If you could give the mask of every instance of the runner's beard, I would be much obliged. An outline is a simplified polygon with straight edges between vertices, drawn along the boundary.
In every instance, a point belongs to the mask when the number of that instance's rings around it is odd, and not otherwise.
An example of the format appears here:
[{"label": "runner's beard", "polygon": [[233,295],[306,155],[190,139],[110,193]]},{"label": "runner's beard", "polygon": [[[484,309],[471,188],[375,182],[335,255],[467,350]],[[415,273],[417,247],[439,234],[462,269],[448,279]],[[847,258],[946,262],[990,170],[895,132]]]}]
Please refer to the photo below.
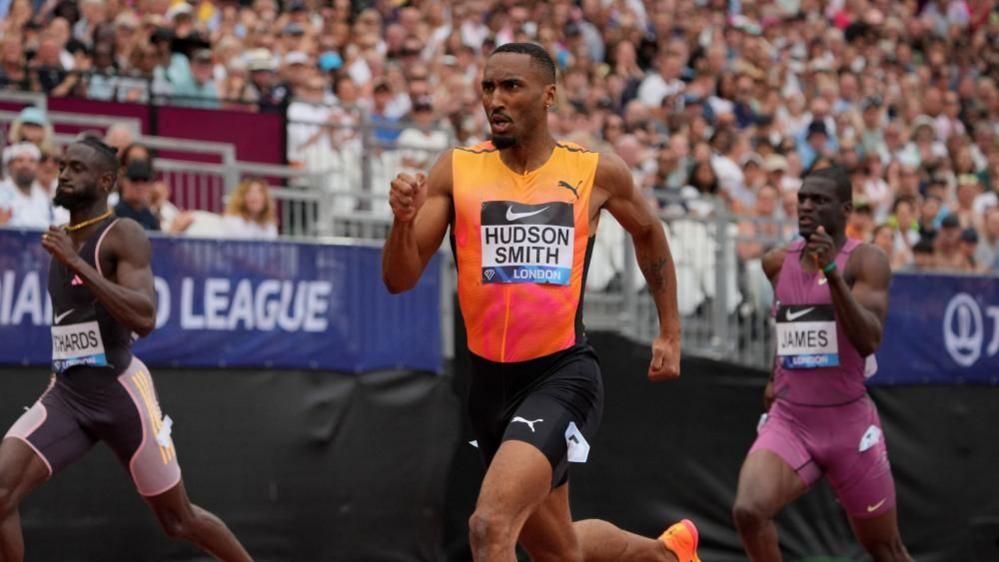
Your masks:
[{"label": "runner's beard", "polygon": [[498,149],[502,150],[514,147],[517,143],[516,138],[512,135],[503,135],[491,134],[491,143]]}]

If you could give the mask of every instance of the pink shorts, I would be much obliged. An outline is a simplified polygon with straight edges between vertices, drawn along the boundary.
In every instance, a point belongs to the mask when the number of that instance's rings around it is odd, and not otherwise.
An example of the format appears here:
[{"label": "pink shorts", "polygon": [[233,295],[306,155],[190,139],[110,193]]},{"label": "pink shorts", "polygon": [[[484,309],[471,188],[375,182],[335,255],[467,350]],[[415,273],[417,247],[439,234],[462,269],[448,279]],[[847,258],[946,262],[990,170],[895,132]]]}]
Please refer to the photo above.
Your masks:
[{"label": "pink shorts", "polygon": [[809,488],[825,474],[840,501],[850,516],[856,518],[872,518],[883,514],[895,507],[895,489],[888,459],[886,445],[876,407],[867,395],[847,405],[824,407],[794,405],[783,400],[775,400],[750,451],[767,450],[777,454],[798,474]]},{"label": "pink shorts", "polygon": [[108,369],[75,368],[62,375],[54,375],[48,388],[31,408],[27,410],[9,430],[5,437],[18,439],[29,445],[46,465],[51,477],[85,455],[98,440],[106,443],[128,469],[139,493],[145,496],[155,496],[170,490],[180,482],[181,475],[176,452],[170,435],[172,422],[161,413],[153,381],[144,364],[134,357],[128,369],[116,378]]}]

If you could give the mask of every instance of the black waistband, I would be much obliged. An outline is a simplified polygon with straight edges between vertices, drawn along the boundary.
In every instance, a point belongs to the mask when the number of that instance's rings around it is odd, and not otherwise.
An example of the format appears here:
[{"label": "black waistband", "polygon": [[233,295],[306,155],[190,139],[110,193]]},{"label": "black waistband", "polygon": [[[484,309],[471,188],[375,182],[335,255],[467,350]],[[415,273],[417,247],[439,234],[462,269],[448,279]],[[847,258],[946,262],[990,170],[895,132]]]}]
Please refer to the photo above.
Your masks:
[{"label": "black waistband", "polygon": [[568,361],[581,357],[590,357],[596,361],[596,351],[584,340],[564,350],[545,356],[525,361],[503,363],[491,361],[470,352],[471,374],[473,378],[502,378],[509,384],[516,386],[522,384],[529,384],[539,379],[547,376]]}]

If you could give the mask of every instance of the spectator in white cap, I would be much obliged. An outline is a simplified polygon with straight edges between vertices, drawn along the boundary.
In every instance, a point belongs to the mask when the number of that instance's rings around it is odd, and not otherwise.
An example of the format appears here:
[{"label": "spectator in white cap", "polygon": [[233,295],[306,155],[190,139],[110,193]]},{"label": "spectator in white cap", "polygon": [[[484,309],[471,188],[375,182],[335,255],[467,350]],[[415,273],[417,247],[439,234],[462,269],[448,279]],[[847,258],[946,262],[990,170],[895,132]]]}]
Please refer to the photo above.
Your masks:
[{"label": "spectator in white cap", "polygon": [[801,180],[789,173],[789,163],[787,158],[780,154],[775,153],[767,156],[764,161],[763,167],[767,177],[767,181],[778,188],[781,193],[789,191],[797,192],[801,184]]},{"label": "spectator in white cap", "polygon": [[244,59],[238,57],[230,60],[226,68],[225,76],[222,81],[220,96],[227,104],[236,104],[236,109],[244,109],[238,106],[247,103],[254,103],[258,100],[256,92],[250,83],[247,65]]},{"label": "spectator in white cap", "polygon": [[311,76],[295,91],[295,98],[288,106],[287,149],[287,159],[292,166],[304,166],[308,152],[329,152],[332,148],[330,135],[324,124],[330,119],[332,111],[328,104],[329,100],[323,79],[318,76]]},{"label": "spectator in white cap", "polygon": [[311,69],[309,65],[310,59],[308,55],[301,51],[291,51],[284,56],[283,61],[283,72],[284,76],[292,90],[293,94],[297,95],[298,90],[309,76]]},{"label": "spectator in white cap", "polygon": [[49,197],[36,181],[41,152],[34,144],[23,142],[5,147],[2,156],[2,161],[8,177],[0,185],[0,223],[10,227],[44,229],[52,225],[55,219],[52,204]]},{"label": "spectator in white cap", "polygon": [[115,18],[113,24],[114,33],[113,46],[113,50],[115,57],[115,63],[118,68],[126,68],[131,57],[131,53],[136,44],[136,34],[140,25],[139,19],[134,12],[126,10],[119,13]]},{"label": "spectator in white cap", "polygon": [[283,105],[290,96],[290,89],[288,85],[280,81],[275,73],[276,67],[271,51],[262,48],[251,51],[246,55],[247,67],[249,71],[253,95],[257,98],[263,112],[279,112],[283,110]]},{"label": "spectator in white cap", "polygon": [[23,109],[18,116],[11,124],[8,134],[8,143],[13,144],[24,142],[29,142],[39,147],[51,145],[53,132],[43,110],[33,106],[29,106]]}]

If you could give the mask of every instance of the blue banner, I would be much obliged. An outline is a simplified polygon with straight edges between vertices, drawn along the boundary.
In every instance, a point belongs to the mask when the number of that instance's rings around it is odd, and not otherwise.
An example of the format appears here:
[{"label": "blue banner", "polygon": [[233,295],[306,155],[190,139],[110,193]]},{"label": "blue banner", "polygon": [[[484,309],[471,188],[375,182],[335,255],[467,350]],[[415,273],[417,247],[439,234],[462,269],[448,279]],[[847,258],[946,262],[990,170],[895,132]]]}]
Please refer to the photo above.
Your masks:
[{"label": "blue banner", "polygon": [[[152,265],[158,302],[156,331],[135,343],[134,353],[151,366],[186,366],[278,368],[302,368],[357,372],[386,369],[409,369],[441,372],[440,261],[435,255],[416,288],[402,295],[391,296],[382,284],[380,248],[284,242],[227,241],[156,237],[152,239]],[[0,364],[45,365],[51,363],[51,304],[46,291],[50,257],[40,245],[40,233],[0,230]]]},{"label": "blue banner", "polygon": [[897,274],[893,276],[884,340],[877,354],[879,369],[870,384],[897,384],[954,383],[999,384],[999,278],[993,277]]}]

